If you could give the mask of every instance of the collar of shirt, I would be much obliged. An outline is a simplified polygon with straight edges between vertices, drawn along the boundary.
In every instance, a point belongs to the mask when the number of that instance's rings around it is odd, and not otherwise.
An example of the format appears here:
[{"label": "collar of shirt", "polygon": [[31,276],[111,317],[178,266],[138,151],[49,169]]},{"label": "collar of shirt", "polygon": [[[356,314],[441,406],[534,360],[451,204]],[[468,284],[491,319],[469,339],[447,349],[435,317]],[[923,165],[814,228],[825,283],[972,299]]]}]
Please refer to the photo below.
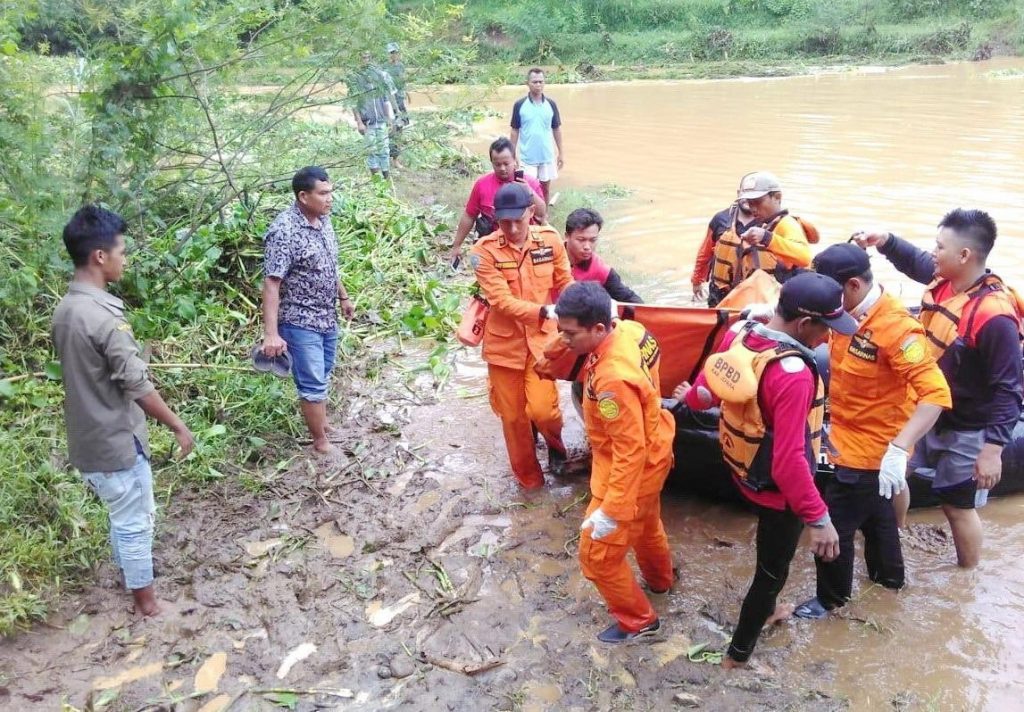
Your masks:
[{"label": "collar of shirt", "polygon": [[122,313],[124,310],[124,305],[123,301],[105,290],[96,287],[79,281],[72,281],[69,287],[69,293],[74,293],[89,296],[99,303],[105,306],[112,307]]},{"label": "collar of shirt", "polygon": [[813,361],[814,359],[814,351],[791,336],[783,332],[778,331],[768,328],[765,324],[755,323],[752,329],[753,333],[761,337],[795,348]]},{"label": "collar of shirt", "polygon": [[877,283],[874,283],[865,297],[849,314],[859,321],[863,319],[867,313],[878,301],[881,297],[882,293],[881,285]]},{"label": "collar of shirt", "polygon": [[297,201],[294,202],[289,210],[289,218],[298,226],[307,228],[318,232],[322,232],[325,222],[329,216],[321,216],[318,220],[318,225],[312,225],[301,210]]},{"label": "collar of shirt", "polygon": [[590,361],[590,365],[595,365],[600,358],[605,353],[611,348],[614,341],[618,338],[620,333],[618,329],[614,328],[614,321],[610,331],[608,334],[596,348],[591,352]]}]

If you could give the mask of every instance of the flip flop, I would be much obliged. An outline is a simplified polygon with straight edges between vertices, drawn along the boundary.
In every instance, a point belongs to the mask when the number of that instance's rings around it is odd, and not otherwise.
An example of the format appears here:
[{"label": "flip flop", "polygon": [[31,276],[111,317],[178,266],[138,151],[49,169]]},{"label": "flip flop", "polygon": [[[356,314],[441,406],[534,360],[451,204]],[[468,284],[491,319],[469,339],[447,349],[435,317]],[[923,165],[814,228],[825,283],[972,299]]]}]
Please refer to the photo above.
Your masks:
[{"label": "flip flop", "polygon": [[256,344],[251,351],[251,356],[254,369],[260,372],[268,372],[280,378],[285,378],[289,376],[291,372],[292,362],[291,358],[287,351],[276,357],[270,357],[263,353],[262,344]]}]

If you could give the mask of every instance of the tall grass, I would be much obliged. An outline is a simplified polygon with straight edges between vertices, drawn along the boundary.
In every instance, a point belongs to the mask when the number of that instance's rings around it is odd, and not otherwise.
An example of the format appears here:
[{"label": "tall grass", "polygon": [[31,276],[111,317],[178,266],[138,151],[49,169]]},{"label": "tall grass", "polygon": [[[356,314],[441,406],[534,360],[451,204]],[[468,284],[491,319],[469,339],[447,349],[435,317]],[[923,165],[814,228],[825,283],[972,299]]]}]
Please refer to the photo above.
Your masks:
[{"label": "tall grass", "polygon": [[[128,303],[135,336],[152,351],[153,377],[166,399],[197,435],[197,450],[186,462],[168,460],[172,437],[158,425],[151,426],[157,485],[162,503],[178,488],[236,478],[251,488],[260,489],[264,471],[296,448],[294,437],[302,434],[292,382],[257,374],[247,367],[248,351],[260,336],[260,300],[262,237],[270,219],[292,200],[286,188],[263,193],[260,209],[236,205],[218,222],[203,226],[182,246],[176,229],[130,241],[129,271],[114,289]],[[50,316],[71,274],[57,235],[40,239],[0,228],[0,337],[0,462],[4,463],[0,484],[0,636],[41,617],[69,586],[74,587],[107,553],[105,512],[66,461],[60,375],[48,337]],[[333,219],[339,240],[344,279],[360,316],[343,329],[339,347],[342,372],[376,367],[365,360],[369,345],[391,337],[434,337],[444,342],[452,332],[461,294],[433,268],[438,236],[450,218],[445,208],[413,208],[397,200],[384,185],[364,182],[348,178],[336,170],[340,193]],[[444,163],[445,145],[431,141],[405,156],[411,162]],[[444,378],[447,366],[443,357],[434,362],[437,377]]]},{"label": "tall grass", "polygon": [[953,55],[968,52],[987,41],[1008,39],[1020,43],[1024,10],[1011,0],[726,0],[570,0],[559,4],[545,0],[525,0],[511,5],[491,0],[468,2],[464,18],[481,43],[486,58],[515,62],[585,62],[604,64],[619,62],[673,62],[723,59],[787,61],[837,56],[886,57],[919,54]]}]

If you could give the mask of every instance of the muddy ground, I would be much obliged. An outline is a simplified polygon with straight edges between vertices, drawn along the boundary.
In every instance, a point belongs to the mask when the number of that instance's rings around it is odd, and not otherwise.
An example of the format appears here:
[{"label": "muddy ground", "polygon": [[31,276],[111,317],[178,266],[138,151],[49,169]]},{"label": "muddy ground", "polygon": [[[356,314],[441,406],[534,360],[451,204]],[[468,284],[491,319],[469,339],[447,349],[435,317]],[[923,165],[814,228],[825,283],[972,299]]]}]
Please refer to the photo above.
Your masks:
[{"label": "muddy ground", "polygon": [[[529,496],[516,489],[507,468],[498,422],[490,412],[481,381],[473,389],[451,385],[436,398],[427,387],[405,388],[397,377],[391,387],[355,381],[341,397],[335,423],[346,433],[336,458],[316,460],[300,455],[280,468],[265,469],[263,489],[255,493],[230,480],[203,492],[177,492],[161,515],[155,552],[160,592],[175,603],[176,613],[152,620],[136,619],[110,565],[98,569],[92,586],[68,602],[49,622],[0,645],[0,709],[76,709],[217,711],[277,709],[402,710],[645,710],[687,705],[709,710],[764,709],[837,710],[849,705],[815,688],[828,682],[821,669],[790,671],[783,665],[795,643],[782,626],[762,639],[757,669],[724,674],[696,644],[722,651],[747,582],[730,576],[716,585],[691,585],[686,567],[724,545],[752,561],[753,526],[746,541],[722,542],[703,524],[672,535],[673,550],[682,567],[683,582],[658,605],[664,622],[662,637],[640,644],[608,648],[593,637],[610,620],[592,586],[579,575],[575,542],[586,493],[586,467]],[[569,415],[569,440],[582,441],[579,423]]]}]

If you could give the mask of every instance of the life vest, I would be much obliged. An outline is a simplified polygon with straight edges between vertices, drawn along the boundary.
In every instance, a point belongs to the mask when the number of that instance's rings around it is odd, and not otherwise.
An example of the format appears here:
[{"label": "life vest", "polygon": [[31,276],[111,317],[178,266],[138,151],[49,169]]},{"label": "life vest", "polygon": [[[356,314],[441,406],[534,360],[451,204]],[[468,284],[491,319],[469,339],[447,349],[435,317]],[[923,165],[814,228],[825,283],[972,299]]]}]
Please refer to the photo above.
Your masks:
[{"label": "life vest", "polygon": [[810,471],[814,473],[821,448],[825,398],[823,382],[818,374],[813,352],[796,342],[772,340],[774,344],[753,346],[749,343],[751,332],[770,339],[755,325],[746,325],[740,332],[727,350],[709,358],[704,368],[704,374],[710,389],[722,400],[719,432],[724,461],[734,472],[739,482],[754,491],[777,490],[772,475],[773,438],[763,419],[758,403],[757,392],[763,374],[768,365],[789,357],[799,357],[811,370],[816,382],[816,394],[807,418],[805,455]]},{"label": "life vest", "polygon": [[[796,271],[781,263],[777,256],[765,247],[758,245],[748,245],[742,242],[737,231],[737,222],[738,206],[734,205],[730,213],[730,226],[720,237],[715,248],[711,284],[721,299],[736,285],[758,269],[771,273],[781,284]],[[803,218],[792,216],[801,226],[810,244],[816,244],[820,239],[820,234],[813,224]],[[788,211],[784,210],[761,226],[770,233],[774,231],[779,222],[788,215]]]},{"label": "life vest", "polygon": [[719,237],[714,250],[711,277],[711,287],[720,292],[723,297],[736,283],[743,280],[735,278],[738,256],[742,254],[743,245],[737,231],[738,207],[735,203],[730,209],[729,216],[729,226]]},{"label": "life vest", "polygon": [[1020,330],[1024,307],[1018,294],[993,273],[987,272],[978,281],[966,290],[939,303],[935,299],[935,295],[949,280],[936,280],[926,291],[922,299],[920,319],[925,329],[927,338],[936,359],[941,359],[958,340],[966,347],[973,348],[977,334],[987,321],[995,316],[1008,315],[1016,319]]},{"label": "life vest", "polygon": [[598,256],[594,253],[585,268],[581,265],[573,265],[571,269],[575,281],[594,281],[604,286],[611,271],[611,267]]}]

